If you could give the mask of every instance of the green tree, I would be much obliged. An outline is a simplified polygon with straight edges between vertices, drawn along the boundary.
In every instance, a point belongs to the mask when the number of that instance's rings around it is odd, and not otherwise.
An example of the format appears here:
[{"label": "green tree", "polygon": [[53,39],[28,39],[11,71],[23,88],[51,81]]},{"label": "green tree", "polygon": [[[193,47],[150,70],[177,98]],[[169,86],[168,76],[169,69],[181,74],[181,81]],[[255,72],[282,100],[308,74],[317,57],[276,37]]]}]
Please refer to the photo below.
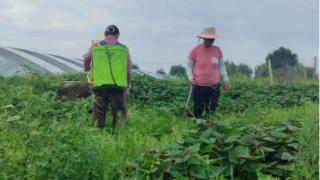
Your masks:
[{"label": "green tree", "polygon": [[268,63],[268,59],[270,59],[272,68],[273,77],[279,81],[280,83],[285,84],[293,80],[297,77],[299,78],[296,73],[299,68],[298,56],[289,49],[283,47],[279,47],[281,48],[275,50],[271,53],[268,54],[266,58],[266,62]]},{"label": "green tree", "polygon": [[238,65],[234,64],[233,62],[225,61],[225,63],[226,69],[229,75],[232,76],[237,76],[241,75],[242,76],[251,77],[252,73],[252,70],[248,65],[241,63]]},{"label": "green tree", "polygon": [[133,64],[132,67],[132,69],[136,69],[139,70],[140,69],[137,64]]},{"label": "green tree", "polygon": [[225,61],[225,63],[224,61],[227,72],[229,76],[234,76],[237,72],[237,68],[235,64],[233,62]]},{"label": "green tree", "polygon": [[271,61],[272,68],[278,69],[282,68],[287,69],[288,67],[292,67],[298,64],[298,58],[297,54],[293,53],[291,50],[284,47],[280,47],[280,48],[275,50],[267,55],[266,60],[266,62],[269,58]]},{"label": "green tree", "polygon": [[166,73],[163,68],[160,68],[159,71],[158,69],[156,73],[162,75],[166,75]]},{"label": "green tree", "polygon": [[304,67],[304,68],[306,72],[307,79],[316,79],[315,73],[316,71],[314,67]]},{"label": "green tree", "polygon": [[255,77],[267,77],[269,76],[268,71],[268,66],[266,64],[262,64],[260,65],[259,65],[255,67]]},{"label": "green tree", "polygon": [[240,63],[238,66],[238,73],[241,75],[248,76],[246,77],[251,77],[252,73],[252,70],[248,65]]},{"label": "green tree", "polygon": [[170,70],[169,74],[173,76],[186,76],[186,68],[184,66],[180,65],[172,65],[170,69]]}]

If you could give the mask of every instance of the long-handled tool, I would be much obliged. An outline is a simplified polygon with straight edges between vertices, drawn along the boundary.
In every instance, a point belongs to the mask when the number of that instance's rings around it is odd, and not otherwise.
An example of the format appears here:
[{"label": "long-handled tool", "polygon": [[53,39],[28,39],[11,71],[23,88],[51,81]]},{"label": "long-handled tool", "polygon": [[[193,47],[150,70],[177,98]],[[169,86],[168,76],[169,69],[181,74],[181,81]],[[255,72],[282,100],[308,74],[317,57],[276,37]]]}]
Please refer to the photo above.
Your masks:
[{"label": "long-handled tool", "polygon": [[187,101],[184,108],[183,116],[186,116],[186,111],[188,107],[188,106],[191,96],[193,90],[193,86],[191,86],[189,92]]}]

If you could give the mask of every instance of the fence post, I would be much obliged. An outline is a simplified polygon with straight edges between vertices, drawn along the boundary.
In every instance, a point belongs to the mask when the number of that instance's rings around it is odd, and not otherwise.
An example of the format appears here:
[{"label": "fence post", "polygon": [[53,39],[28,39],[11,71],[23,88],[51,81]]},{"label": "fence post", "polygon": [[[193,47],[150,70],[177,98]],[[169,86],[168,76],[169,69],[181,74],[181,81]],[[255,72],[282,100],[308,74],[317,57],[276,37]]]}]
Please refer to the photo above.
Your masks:
[{"label": "fence post", "polygon": [[268,65],[269,74],[270,82],[271,86],[273,83],[273,78],[272,71],[271,60],[269,59],[267,59]]},{"label": "fence post", "polygon": [[317,56],[314,56],[314,69],[315,69],[314,73],[317,77],[318,72],[316,71],[319,70],[318,67],[319,69],[318,64],[317,60],[318,62]]},{"label": "fence post", "polygon": [[304,80],[307,80],[308,79],[307,76],[306,70],[304,66],[303,67],[303,72]]}]

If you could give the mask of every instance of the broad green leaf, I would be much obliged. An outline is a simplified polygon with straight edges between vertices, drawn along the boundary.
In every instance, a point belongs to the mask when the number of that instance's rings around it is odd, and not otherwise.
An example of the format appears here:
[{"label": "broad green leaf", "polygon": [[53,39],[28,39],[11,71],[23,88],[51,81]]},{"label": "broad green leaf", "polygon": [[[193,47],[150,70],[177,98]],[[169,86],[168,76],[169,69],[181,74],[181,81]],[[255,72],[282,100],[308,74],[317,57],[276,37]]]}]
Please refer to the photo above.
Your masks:
[{"label": "broad green leaf", "polygon": [[286,130],[286,127],[279,127],[275,129],[274,128],[274,132],[282,132]]},{"label": "broad green leaf", "polygon": [[210,144],[214,143],[216,139],[214,138],[209,137],[205,137],[201,136],[200,139],[201,141],[205,143]]},{"label": "broad green leaf", "polygon": [[213,159],[209,159],[208,162],[209,165],[213,165],[220,164],[220,160],[221,162],[224,158],[225,160],[225,157],[218,157],[220,158]]},{"label": "broad green leaf", "polygon": [[271,168],[265,169],[264,168],[264,172],[269,173],[271,174],[279,177],[284,175],[285,171],[284,173],[284,170],[274,167]]},{"label": "broad green leaf", "polygon": [[265,137],[262,139],[268,141],[272,143],[276,143],[277,141],[278,140],[273,137]]},{"label": "broad green leaf", "polygon": [[200,144],[196,144],[194,145],[189,147],[184,151],[189,152],[195,152],[199,151],[200,147]]},{"label": "broad green leaf", "polygon": [[189,162],[191,163],[189,164],[196,165],[202,165],[203,164],[203,160],[198,158],[201,158],[198,156],[193,156],[191,157]]},{"label": "broad green leaf", "polygon": [[171,164],[171,160],[165,160],[161,161],[160,165],[158,165],[158,169],[162,172],[169,172],[170,168],[171,170],[172,165]]},{"label": "broad green leaf", "polygon": [[283,170],[288,171],[290,170],[290,166],[288,165],[278,165],[275,167]]},{"label": "broad green leaf", "polygon": [[208,144],[208,145],[201,149],[199,151],[200,154],[208,153],[212,151],[214,147],[214,145],[212,144]]},{"label": "broad green leaf", "polygon": [[207,120],[201,119],[196,119],[196,124],[201,125],[207,125]]},{"label": "broad green leaf", "polygon": [[286,143],[289,143],[287,144],[292,143],[296,142],[296,138],[295,137],[291,135],[291,136],[286,139]]},{"label": "broad green leaf", "polygon": [[286,134],[282,132],[277,131],[273,131],[272,133],[271,131],[271,135],[276,138],[281,139],[285,138],[286,136],[287,138],[287,134]]},{"label": "broad green leaf", "polygon": [[287,125],[288,130],[291,131],[295,131],[299,130],[299,128],[293,125]]},{"label": "broad green leaf", "polygon": [[20,120],[22,118],[19,116],[13,116],[11,117],[10,117],[5,121],[9,122],[16,121],[16,120]]},{"label": "broad green leaf", "polygon": [[37,136],[41,134],[39,131],[33,130],[32,130],[30,134],[34,136]]},{"label": "broad green leaf", "polygon": [[189,160],[191,156],[190,154],[187,154],[182,157],[179,157],[174,160],[178,163],[183,163]]},{"label": "broad green leaf", "polygon": [[266,157],[264,156],[260,155],[262,156],[252,156],[248,157],[248,159],[256,161],[257,160],[263,159]]},{"label": "broad green leaf", "polygon": [[232,143],[238,140],[239,140],[240,136],[240,132],[239,134],[236,134],[228,136],[224,141],[226,143]]},{"label": "broad green leaf", "polygon": [[205,168],[202,166],[191,166],[190,173],[191,176],[194,177],[201,179],[207,179],[206,172],[205,173]]},{"label": "broad green leaf", "polygon": [[266,175],[261,173],[258,173],[257,176],[258,176],[258,180],[279,180],[279,178],[274,178],[274,177],[270,175]]},{"label": "broad green leaf", "polygon": [[215,132],[216,131],[212,128],[208,128],[208,129],[202,132],[201,135],[203,137],[212,137],[212,136]]},{"label": "broad green leaf", "polygon": [[281,159],[284,160],[291,161],[296,159],[296,157],[295,157],[289,153],[287,152],[283,152],[281,156]]},{"label": "broad green leaf", "polygon": [[288,144],[288,146],[294,148],[296,150],[298,150],[299,144],[297,143],[290,143],[292,144]]},{"label": "broad green leaf", "polygon": [[182,150],[173,150],[169,149],[171,150],[166,150],[167,152],[163,154],[166,156],[176,156],[182,153],[184,151]]},{"label": "broad green leaf", "polygon": [[171,169],[169,173],[172,177],[179,179],[181,178],[184,179],[184,178],[183,174],[178,171],[180,170],[175,169]]},{"label": "broad green leaf", "polygon": [[269,167],[275,166],[277,163],[280,163],[277,161],[273,161],[269,163],[266,165]]},{"label": "broad green leaf", "polygon": [[229,149],[228,156],[230,161],[237,164],[243,164],[245,161],[246,160],[242,158],[250,157],[249,154],[249,148],[244,146],[236,146],[236,147],[230,150]]},{"label": "broad green leaf", "polygon": [[183,132],[188,134],[189,133],[193,134],[198,133],[198,131],[194,129],[186,129],[188,130],[183,130]]},{"label": "broad green leaf", "polygon": [[264,167],[265,169],[266,165],[262,163],[249,163],[247,166],[248,170],[251,172],[260,172]]},{"label": "broad green leaf", "polygon": [[262,146],[264,147],[261,147],[258,149],[268,153],[269,152],[274,152],[275,150],[275,149],[268,147]]},{"label": "broad green leaf", "polygon": [[198,143],[199,141],[199,139],[188,136],[188,137],[185,138],[185,142],[188,143],[193,144],[194,143]]},{"label": "broad green leaf", "polygon": [[9,109],[15,107],[11,104],[7,105],[1,106],[1,109]]},{"label": "broad green leaf", "polygon": [[208,175],[210,179],[213,179],[219,177],[226,168],[225,166],[210,166],[208,170]]},{"label": "broad green leaf", "polygon": [[175,143],[176,144],[165,144],[161,146],[163,149],[178,149],[182,147],[180,145]]}]

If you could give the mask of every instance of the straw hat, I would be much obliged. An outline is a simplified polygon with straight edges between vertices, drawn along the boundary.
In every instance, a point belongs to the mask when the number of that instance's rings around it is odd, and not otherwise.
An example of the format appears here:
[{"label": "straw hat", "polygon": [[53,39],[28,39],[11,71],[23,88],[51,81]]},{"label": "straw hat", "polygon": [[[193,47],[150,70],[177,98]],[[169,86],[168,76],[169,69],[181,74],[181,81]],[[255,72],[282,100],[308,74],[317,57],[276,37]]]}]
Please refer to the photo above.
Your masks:
[{"label": "straw hat", "polygon": [[205,27],[203,30],[197,37],[200,38],[213,39],[222,37],[221,36],[221,35],[216,33],[216,29],[213,27]]}]

